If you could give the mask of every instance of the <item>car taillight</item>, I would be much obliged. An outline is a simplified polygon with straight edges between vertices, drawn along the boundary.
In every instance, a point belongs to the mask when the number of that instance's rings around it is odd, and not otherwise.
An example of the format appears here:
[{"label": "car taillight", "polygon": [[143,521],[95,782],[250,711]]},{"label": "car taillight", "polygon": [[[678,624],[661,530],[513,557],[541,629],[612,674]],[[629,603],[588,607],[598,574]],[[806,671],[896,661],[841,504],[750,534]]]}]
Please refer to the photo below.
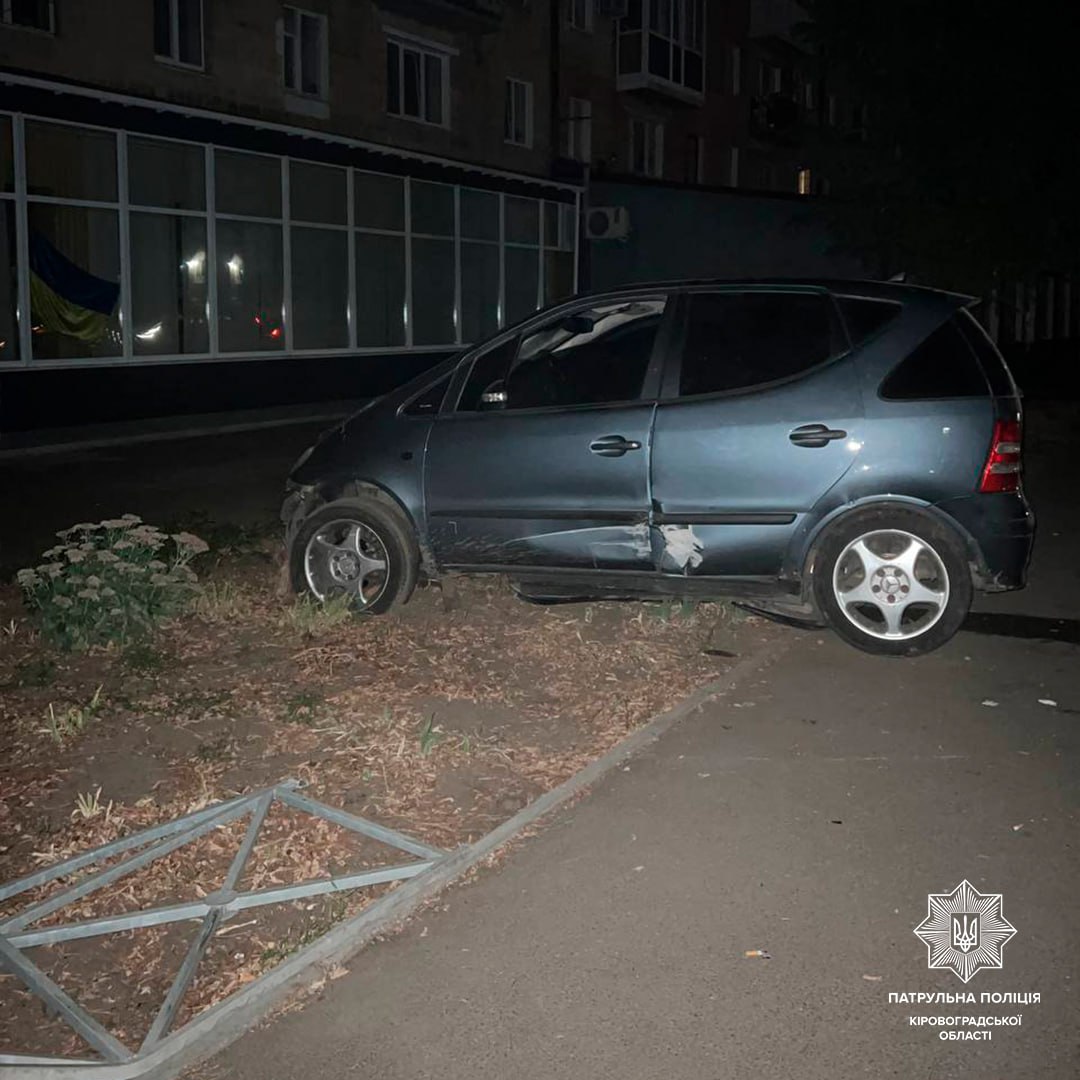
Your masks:
[{"label": "car taillight", "polygon": [[1014,492],[1019,489],[1021,466],[1021,426],[1018,420],[997,420],[995,424],[989,453],[982,472],[979,492],[986,493]]}]

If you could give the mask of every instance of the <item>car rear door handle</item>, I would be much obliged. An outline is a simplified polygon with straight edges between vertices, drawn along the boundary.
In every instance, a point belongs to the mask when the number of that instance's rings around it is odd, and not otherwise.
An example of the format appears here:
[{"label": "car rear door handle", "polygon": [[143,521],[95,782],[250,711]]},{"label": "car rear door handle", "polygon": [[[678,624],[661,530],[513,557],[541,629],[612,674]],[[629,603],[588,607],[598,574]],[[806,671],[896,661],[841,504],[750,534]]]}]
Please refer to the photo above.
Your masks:
[{"label": "car rear door handle", "polygon": [[790,441],[798,446],[813,448],[821,448],[827,446],[829,442],[847,437],[847,431],[836,429],[830,429],[827,425],[818,423],[803,425],[793,430],[789,435]]},{"label": "car rear door handle", "polygon": [[627,451],[641,449],[641,442],[634,440],[628,440],[620,435],[608,435],[594,440],[590,445],[591,452],[600,456],[611,457],[623,456]]}]

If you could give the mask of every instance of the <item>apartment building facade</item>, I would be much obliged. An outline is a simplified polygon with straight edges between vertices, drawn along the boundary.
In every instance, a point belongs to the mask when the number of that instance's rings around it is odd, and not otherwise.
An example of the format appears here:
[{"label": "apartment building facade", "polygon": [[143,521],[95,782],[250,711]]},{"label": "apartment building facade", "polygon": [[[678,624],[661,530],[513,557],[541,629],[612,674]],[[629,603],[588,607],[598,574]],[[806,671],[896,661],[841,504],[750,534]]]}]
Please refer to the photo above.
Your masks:
[{"label": "apartment building facade", "polygon": [[92,5],[69,0],[4,0],[0,7],[0,430],[369,395],[588,283],[587,180],[623,177],[649,184],[720,189],[767,185],[793,194],[800,189],[801,157],[768,173],[753,162],[788,153],[754,127],[759,47],[753,0],[297,0],[118,0]]}]

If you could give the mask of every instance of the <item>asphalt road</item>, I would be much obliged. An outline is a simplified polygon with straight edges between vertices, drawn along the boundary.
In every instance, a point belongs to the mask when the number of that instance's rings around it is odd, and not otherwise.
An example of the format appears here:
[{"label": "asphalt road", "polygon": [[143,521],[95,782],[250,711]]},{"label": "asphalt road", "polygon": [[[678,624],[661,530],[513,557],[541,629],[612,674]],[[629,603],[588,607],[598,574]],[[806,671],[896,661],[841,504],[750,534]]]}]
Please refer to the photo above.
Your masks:
[{"label": "asphalt road", "polygon": [[[784,657],[731,695],[701,708],[480,880],[446,894],[445,908],[421,916],[400,935],[365,951],[321,999],[246,1036],[208,1066],[210,1074],[244,1080],[284,1080],[302,1076],[391,1080],[611,1076],[640,1080],[819,1080],[898,1077],[910,1080],[1074,1080],[1080,1073],[1078,802],[1080,795],[1080,645],[1044,636],[1067,636],[1080,609],[1080,579],[1073,556],[1080,519],[1059,453],[1044,453],[1032,465],[1029,481],[1041,521],[1030,590],[982,604],[985,616],[938,653],[913,661],[884,660],[853,651],[825,632],[792,631]],[[966,986],[948,970],[932,970],[913,928],[927,916],[928,894],[951,892],[964,878],[982,893],[1001,893],[1003,915],[1016,929],[999,970],[980,970]],[[910,1017],[1020,1017],[1019,1025],[991,1026],[989,1041],[942,1041],[939,1025],[913,1025]],[[974,992],[976,1004],[890,1004],[889,994]],[[1036,1003],[981,1002],[981,994],[1040,994]],[[748,959],[744,953],[758,948],[772,959]]]}]

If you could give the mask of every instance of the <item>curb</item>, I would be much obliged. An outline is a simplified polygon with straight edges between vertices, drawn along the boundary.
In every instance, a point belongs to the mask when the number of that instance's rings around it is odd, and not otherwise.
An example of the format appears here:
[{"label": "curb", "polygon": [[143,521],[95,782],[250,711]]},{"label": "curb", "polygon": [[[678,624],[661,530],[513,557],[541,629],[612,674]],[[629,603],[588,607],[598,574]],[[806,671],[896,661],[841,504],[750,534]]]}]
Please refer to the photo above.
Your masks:
[{"label": "curb", "polygon": [[660,739],[671,727],[705,703],[734,689],[745,679],[772,664],[786,649],[791,639],[783,637],[735,664],[727,674],[687,696],[684,700],[627,735],[611,749],[471,845],[457,849],[423,874],[418,875],[285,961],[242,990],[211,1008],[169,1037],[167,1046],[129,1064],[13,1066],[3,1068],[4,1080],[169,1080],[217,1053],[267,1017],[272,1008],[317,980],[322,967],[345,963],[375,938],[387,932],[524,830],[564,805],[631,756]]},{"label": "curb", "polygon": [[294,416],[216,424],[209,423],[183,428],[165,429],[32,445],[4,447],[0,441],[0,461],[60,454],[96,449],[145,443],[183,440],[318,423],[330,425],[352,415],[349,411],[333,410]]}]

